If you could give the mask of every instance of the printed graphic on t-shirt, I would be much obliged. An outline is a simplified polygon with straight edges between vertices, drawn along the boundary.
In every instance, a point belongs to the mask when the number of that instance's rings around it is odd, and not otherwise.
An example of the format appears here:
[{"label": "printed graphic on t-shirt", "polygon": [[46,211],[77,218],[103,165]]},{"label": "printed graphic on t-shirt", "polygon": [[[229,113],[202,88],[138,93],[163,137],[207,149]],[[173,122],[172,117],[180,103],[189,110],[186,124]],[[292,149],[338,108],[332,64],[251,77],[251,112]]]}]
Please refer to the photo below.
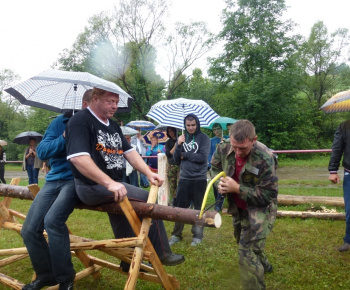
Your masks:
[{"label": "printed graphic on t-shirt", "polygon": [[109,134],[108,132],[106,133],[101,130],[98,131],[97,139],[98,143],[96,145],[96,150],[99,151],[106,165],[106,169],[111,169],[115,168],[118,169],[122,169],[123,159],[123,155],[122,142],[119,133]]},{"label": "printed graphic on t-shirt", "polygon": [[192,142],[188,143],[184,143],[183,145],[185,152],[191,152],[189,151],[196,153],[198,151],[199,147],[197,142],[190,141]]}]

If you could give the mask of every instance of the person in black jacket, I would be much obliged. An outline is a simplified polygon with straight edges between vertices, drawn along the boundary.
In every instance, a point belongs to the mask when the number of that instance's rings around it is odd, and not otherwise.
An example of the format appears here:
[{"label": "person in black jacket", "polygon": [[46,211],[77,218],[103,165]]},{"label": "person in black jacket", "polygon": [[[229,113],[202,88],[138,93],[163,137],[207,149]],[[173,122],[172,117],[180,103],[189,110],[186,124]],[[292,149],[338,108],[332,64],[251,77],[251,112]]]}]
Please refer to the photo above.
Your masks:
[{"label": "person in black jacket", "polygon": [[[180,164],[180,178],[178,183],[175,206],[182,208],[189,208],[192,203],[196,210],[200,211],[207,184],[207,165],[210,148],[210,138],[200,130],[200,123],[198,118],[195,114],[190,114],[185,117],[184,121],[185,133],[178,137],[174,154],[174,160],[175,164]],[[181,241],[182,237],[182,232],[184,228],[184,224],[177,222],[175,222],[174,228],[168,244],[173,245]],[[203,238],[203,227],[193,225],[191,231],[193,235],[191,246],[195,246],[201,243]]]},{"label": "person in black jacket", "polygon": [[343,191],[345,207],[346,219],[346,230],[344,240],[344,244],[338,248],[340,252],[347,251],[350,249],[350,145],[350,120],[347,120],[339,125],[335,133],[333,142],[332,147],[332,151],[330,160],[328,168],[330,174],[328,179],[335,184],[340,182],[339,176],[337,172],[338,171],[341,159],[343,155],[342,165],[344,168]]},{"label": "person in black jacket", "polygon": [[177,138],[177,129],[173,127],[167,127],[167,135],[169,139],[166,142],[165,146],[166,150],[166,154],[168,162],[167,174],[169,186],[169,191],[171,200],[169,204],[174,205],[176,201],[176,193],[179,176],[180,169],[179,165],[176,165],[173,158],[173,155],[176,148]]}]

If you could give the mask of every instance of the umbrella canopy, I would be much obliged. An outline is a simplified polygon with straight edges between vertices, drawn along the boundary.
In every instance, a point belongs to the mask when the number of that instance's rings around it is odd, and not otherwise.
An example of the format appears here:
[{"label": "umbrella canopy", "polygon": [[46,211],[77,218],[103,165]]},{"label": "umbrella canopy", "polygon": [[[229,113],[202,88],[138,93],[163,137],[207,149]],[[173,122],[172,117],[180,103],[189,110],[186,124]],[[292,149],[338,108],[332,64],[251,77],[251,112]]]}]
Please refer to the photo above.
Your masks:
[{"label": "umbrella canopy", "polygon": [[6,141],[2,140],[0,140],[0,144],[1,146],[8,145],[8,143]]},{"label": "umbrella canopy", "polygon": [[123,130],[122,131],[123,135],[130,135],[130,136],[138,134],[138,131],[132,128],[124,126],[119,127]]},{"label": "umbrella canopy", "polygon": [[5,89],[5,91],[13,96],[25,105],[32,106],[58,112],[62,112],[73,109],[81,109],[82,105],[82,97],[85,91],[94,87],[119,94],[120,98],[118,107],[127,109],[129,104],[131,107],[131,101],[128,105],[128,99],[131,98],[124,90],[114,83],[85,72],[70,72],[50,69],[45,71],[38,75],[31,78],[12,87]]},{"label": "umbrella canopy", "polygon": [[222,129],[226,130],[227,128],[227,124],[232,124],[236,122],[238,120],[236,119],[235,119],[227,117],[220,117],[216,119],[208,126],[204,126],[203,128],[212,129],[214,124],[218,124],[217,123],[221,125]]},{"label": "umbrella canopy", "polygon": [[164,100],[159,102],[152,106],[147,116],[155,120],[165,126],[169,126],[177,128],[184,129],[184,119],[188,114],[193,113],[198,117],[201,127],[208,126],[212,122],[220,116],[205,102],[201,100],[196,100],[181,98],[177,99],[169,100]]},{"label": "umbrella canopy", "polygon": [[135,120],[137,121],[132,121],[126,124],[126,126],[137,129],[149,130],[153,130],[156,126],[151,122],[144,120]]},{"label": "umbrella canopy", "polygon": [[336,94],[329,99],[320,109],[322,110],[326,113],[330,113],[341,112],[350,111],[350,90],[346,91],[343,91]]},{"label": "umbrella canopy", "polygon": [[13,142],[20,145],[29,144],[30,139],[34,138],[35,139],[37,143],[41,141],[43,137],[43,135],[37,132],[33,131],[27,131],[19,134],[14,138]]},{"label": "umbrella canopy", "polygon": [[154,135],[155,136],[158,138],[158,143],[161,144],[165,144],[168,139],[168,138],[165,132],[162,132],[157,130],[153,130],[146,133],[143,137],[145,141],[147,144],[151,144],[151,139]]}]

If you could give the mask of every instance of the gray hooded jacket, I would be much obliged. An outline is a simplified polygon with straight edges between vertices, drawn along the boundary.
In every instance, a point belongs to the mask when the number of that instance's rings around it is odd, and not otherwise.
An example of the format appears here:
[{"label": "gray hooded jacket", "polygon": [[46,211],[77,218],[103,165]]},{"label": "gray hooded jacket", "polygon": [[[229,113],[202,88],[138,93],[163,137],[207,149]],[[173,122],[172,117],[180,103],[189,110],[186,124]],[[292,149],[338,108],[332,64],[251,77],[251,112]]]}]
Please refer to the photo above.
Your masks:
[{"label": "gray hooded jacket", "polygon": [[180,179],[202,180],[207,179],[207,163],[208,157],[210,150],[210,140],[208,136],[200,131],[200,124],[197,116],[193,114],[189,114],[188,116],[192,116],[196,121],[197,126],[196,130],[194,134],[189,134],[186,129],[185,134],[185,142],[181,145],[177,145],[174,154],[174,158],[175,164],[180,164]]}]

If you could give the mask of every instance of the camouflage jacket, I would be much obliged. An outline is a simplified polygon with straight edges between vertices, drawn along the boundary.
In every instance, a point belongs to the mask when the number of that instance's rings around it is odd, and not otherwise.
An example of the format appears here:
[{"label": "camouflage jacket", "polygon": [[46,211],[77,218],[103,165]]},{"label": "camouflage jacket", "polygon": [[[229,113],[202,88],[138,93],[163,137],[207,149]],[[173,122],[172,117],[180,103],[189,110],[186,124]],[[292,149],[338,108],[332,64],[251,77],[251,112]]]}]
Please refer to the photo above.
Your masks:
[{"label": "camouflage jacket", "polygon": [[[276,218],[277,208],[277,202],[278,188],[276,172],[277,162],[272,154],[265,145],[260,142],[256,142],[248,157],[247,162],[240,173],[239,180],[240,188],[239,197],[247,202],[248,219],[252,228],[256,233],[256,239],[263,238],[269,233]],[[235,154],[231,147],[229,139],[219,144],[211,160],[211,172],[213,177],[223,171],[230,177],[234,176],[235,168]],[[239,219],[239,215],[238,210],[233,198],[233,194],[227,194],[229,206],[228,212],[232,214],[236,221]]]}]

